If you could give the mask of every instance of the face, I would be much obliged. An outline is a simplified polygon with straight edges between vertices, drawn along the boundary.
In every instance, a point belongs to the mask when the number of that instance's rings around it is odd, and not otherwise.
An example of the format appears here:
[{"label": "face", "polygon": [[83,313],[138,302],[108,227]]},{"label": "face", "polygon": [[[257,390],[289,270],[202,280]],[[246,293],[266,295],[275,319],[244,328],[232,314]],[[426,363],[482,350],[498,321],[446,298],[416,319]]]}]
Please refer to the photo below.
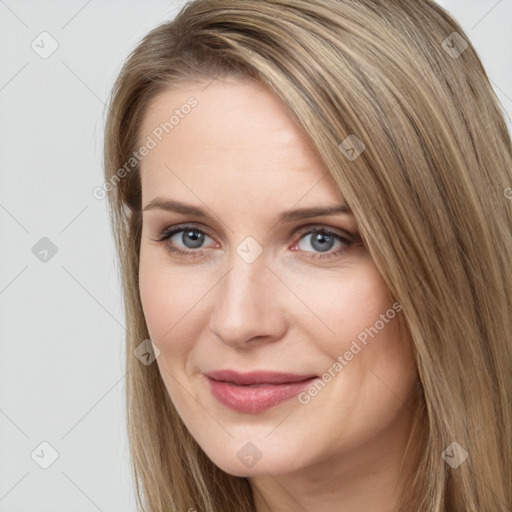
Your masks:
[{"label": "face", "polygon": [[[416,370],[408,344],[398,330],[399,305],[391,300],[388,290],[365,246],[359,241],[357,221],[349,211],[320,212],[326,208],[344,209],[345,199],[303,132],[299,130],[277,98],[263,84],[231,80],[203,83],[162,93],[150,105],[139,132],[142,143],[150,137],[156,144],[141,161],[143,218],[139,282],[144,313],[151,339],[161,352],[156,361],[172,402],[189,431],[211,460],[224,471],[239,476],[292,473],[351,462],[363,466],[366,457],[375,464],[376,449],[383,458],[399,451],[410,423],[411,409],[404,404],[416,381]],[[174,127],[167,132],[157,129],[178,109]]]}]

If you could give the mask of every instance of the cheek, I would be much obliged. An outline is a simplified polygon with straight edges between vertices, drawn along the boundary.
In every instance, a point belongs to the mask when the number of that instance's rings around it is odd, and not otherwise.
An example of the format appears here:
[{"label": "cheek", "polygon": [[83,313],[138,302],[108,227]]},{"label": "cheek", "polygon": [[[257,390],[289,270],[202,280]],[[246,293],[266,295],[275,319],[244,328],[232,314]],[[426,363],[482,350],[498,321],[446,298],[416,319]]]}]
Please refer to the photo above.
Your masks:
[{"label": "cheek", "polygon": [[[386,333],[386,337],[393,335],[396,327],[395,317],[400,314],[398,304],[394,307],[386,284],[372,262],[363,262],[358,265],[324,276],[302,274],[288,282],[303,300],[309,311],[305,311],[304,304],[298,304],[296,298],[290,297],[290,301],[311,319],[311,329],[315,323],[323,334],[317,333],[317,339],[321,339],[334,350],[342,353],[348,349],[353,339],[359,339],[363,345],[375,332]],[[300,322],[301,316],[296,314],[295,319]]]},{"label": "cheek", "polygon": [[201,322],[209,316],[201,313],[206,304],[206,296],[212,285],[205,275],[203,280],[199,271],[191,273],[189,269],[166,265],[160,255],[142,249],[141,254],[139,276],[139,285],[141,301],[145,319],[151,339],[164,354],[171,352],[175,355],[179,352],[185,351],[197,337],[202,327]]},{"label": "cheek", "polygon": [[[358,389],[367,403],[373,403],[375,411],[380,407],[386,407],[396,399],[390,389],[400,396],[407,396],[409,384],[414,381],[416,372],[413,354],[407,339],[400,328],[399,317],[402,313],[400,304],[392,300],[385,282],[372,262],[367,263],[342,274],[338,274],[331,279],[322,279],[322,285],[315,288],[306,280],[303,289],[304,296],[310,300],[308,304],[314,312],[330,329],[322,328],[327,334],[323,336],[314,336],[311,329],[311,340],[315,340],[318,349],[328,356],[328,364],[324,371],[330,374],[325,376],[341,396],[361,397],[353,389]],[[352,408],[357,409],[358,405],[354,403]]]},{"label": "cheek", "polygon": [[172,318],[169,318],[169,314],[172,310],[172,283],[167,279],[163,278],[161,270],[155,263],[153,259],[146,257],[141,253],[140,267],[139,272],[139,287],[142,306],[147,326],[152,340],[156,342],[160,339],[165,330],[170,328],[172,324]]}]

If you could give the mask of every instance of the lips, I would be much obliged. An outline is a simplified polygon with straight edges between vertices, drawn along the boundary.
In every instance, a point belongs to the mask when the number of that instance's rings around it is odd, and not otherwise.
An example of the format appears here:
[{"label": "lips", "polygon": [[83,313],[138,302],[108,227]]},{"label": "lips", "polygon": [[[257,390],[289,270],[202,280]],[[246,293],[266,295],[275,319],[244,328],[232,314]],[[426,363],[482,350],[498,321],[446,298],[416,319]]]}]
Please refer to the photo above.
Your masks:
[{"label": "lips", "polygon": [[273,384],[295,383],[307,380],[317,376],[313,374],[307,374],[303,375],[270,371],[254,371],[246,373],[241,373],[231,370],[219,370],[206,373],[205,375],[213,380],[220,381],[229,382],[240,385]]},{"label": "lips", "polygon": [[220,403],[229,408],[238,412],[256,414],[278,405],[294,397],[314,382],[319,377],[310,374],[304,375],[267,371],[256,371],[242,374],[231,370],[221,370],[205,374],[212,394]]}]

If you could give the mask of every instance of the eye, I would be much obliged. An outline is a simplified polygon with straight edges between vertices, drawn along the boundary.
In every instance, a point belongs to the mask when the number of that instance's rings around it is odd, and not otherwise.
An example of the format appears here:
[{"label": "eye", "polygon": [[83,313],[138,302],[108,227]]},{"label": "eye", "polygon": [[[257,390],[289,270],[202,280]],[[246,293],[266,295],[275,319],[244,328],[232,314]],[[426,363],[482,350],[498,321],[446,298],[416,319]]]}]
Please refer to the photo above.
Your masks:
[{"label": "eye", "polygon": [[[302,234],[299,243],[295,244],[291,249],[296,251],[298,246],[300,250],[307,253],[314,252],[307,257],[315,259],[331,259],[347,251],[354,242],[348,238],[320,226],[316,226]],[[339,249],[332,252],[328,252],[337,244]],[[313,248],[313,251],[308,251],[308,246]],[[320,251],[316,254],[314,251]],[[353,235],[350,235],[353,239]]]},{"label": "eye", "polygon": [[[167,241],[172,242],[167,244],[167,250],[180,256],[194,257],[200,255],[200,251],[195,251],[197,249],[203,248],[204,243],[207,238],[212,239],[203,231],[193,226],[175,226],[177,227],[168,228],[163,231],[155,241],[162,242]],[[180,248],[180,243],[183,244],[184,248]],[[191,254],[196,252],[199,254]]]},{"label": "eye", "polygon": [[[300,251],[308,254],[308,258],[319,260],[326,260],[334,258],[347,251],[354,242],[357,237],[350,234],[346,237],[338,233],[332,231],[322,226],[315,226],[307,231],[301,233],[300,241],[291,247],[291,251]],[[167,242],[167,250],[179,256],[192,258],[201,256],[203,251],[199,250],[205,248],[205,243],[207,239],[213,240],[209,235],[202,230],[190,225],[183,225],[166,228],[154,241],[161,242]],[[338,249],[333,252],[329,252],[337,244]],[[313,251],[308,250],[308,246],[312,247]]]}]

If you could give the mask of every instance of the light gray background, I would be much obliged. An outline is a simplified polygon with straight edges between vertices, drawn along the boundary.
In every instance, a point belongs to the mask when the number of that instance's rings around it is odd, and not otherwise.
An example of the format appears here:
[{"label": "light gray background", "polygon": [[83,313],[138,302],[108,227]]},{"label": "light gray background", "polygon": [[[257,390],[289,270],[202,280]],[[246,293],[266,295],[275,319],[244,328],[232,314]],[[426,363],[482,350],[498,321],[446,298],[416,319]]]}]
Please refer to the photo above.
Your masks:
[{"label": "light gray background", "polygon": [[[101,150],[106,98],[126,56],[145,33],[162,21],[173,17],[184,1],[34,1],[0,0],[0,215],[1,237],[0,264],[0,512],[113,512],[135,510],[125,431],[124,322],[106,203],[93,197],[92,190],[102,183]],[[440,1],[461,23],[480,54],[504,107],[512,113],[512,0],[446,0]],[[30,45],[45,30],[58,42],[58,49],[45,60]],[[42,263],[31,250],[45,236],[57,247],[57,254]],[[48,442],[59,456],[47,470],[37,464],[51,461],[52,449],[40,443]]]}]

